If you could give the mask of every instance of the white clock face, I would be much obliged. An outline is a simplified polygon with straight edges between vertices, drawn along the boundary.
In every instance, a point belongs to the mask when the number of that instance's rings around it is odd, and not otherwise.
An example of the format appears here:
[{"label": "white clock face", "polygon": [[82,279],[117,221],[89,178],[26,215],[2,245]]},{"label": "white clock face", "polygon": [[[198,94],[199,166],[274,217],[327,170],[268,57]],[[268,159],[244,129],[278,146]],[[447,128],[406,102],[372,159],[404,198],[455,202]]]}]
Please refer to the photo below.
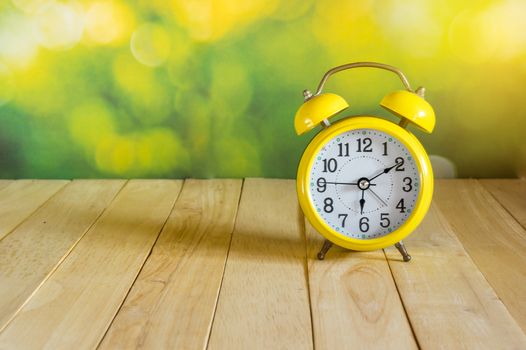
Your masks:
[{"label": "white clock face", "polygon": [[415,207],[420,189],[420,177],[417,165],[413,156],[405,146],[393,136],[384,132],[372,129],[355,129],[338,135],[324,144],[316,155],[310,172],[310,198],[315,210],[332,229],[345,236],[357,239],[368,239],[381,237],[395,231],[408,219]]}]

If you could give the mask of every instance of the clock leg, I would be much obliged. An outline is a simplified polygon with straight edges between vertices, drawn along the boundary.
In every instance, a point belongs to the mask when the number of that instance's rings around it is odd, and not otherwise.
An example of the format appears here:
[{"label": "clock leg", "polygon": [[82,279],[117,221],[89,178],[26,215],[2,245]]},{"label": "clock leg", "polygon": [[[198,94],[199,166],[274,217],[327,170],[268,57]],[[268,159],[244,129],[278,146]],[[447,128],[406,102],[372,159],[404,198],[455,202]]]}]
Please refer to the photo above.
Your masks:
[{"label": "clock leg", "polygon": [[317,257],[319,260],[323,260],[324,259],[327,252],[332,246],[333,244],[331,241],[327,240],[325,240],[322,247],[319,252],[318,251]]},{"label": "clock leg", "polygon": [[403,242],[401,241],[397,243],[396,242],[395,246],[398,250],[402,256],[404,262],[407,262],[411,260],[411,256],[409,255],[405,246]]}]

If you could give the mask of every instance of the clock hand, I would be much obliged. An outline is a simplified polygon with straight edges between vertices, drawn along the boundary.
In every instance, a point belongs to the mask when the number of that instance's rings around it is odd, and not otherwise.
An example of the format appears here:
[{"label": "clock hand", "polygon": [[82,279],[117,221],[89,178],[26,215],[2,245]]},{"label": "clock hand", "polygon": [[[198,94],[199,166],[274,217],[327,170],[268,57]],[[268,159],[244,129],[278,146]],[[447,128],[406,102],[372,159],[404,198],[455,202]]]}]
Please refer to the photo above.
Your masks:
[{"label": "clock hand", "polygon": [[[349,183],[345,182],[324,182],[327,184],[344,185],[358,185],[358,183],[354,183],[350,182]],[[376,184],[370,184],[370,186],[376,186]]]},{"label": "clock hand", "polygon": [[365,191],[366,190],[362,190],[362,195],[360,201],[359,200],[360,206],[360,212],[361,216],[363,214],[363,210],[365,203],[364,195]]},{"label": "clock hand", "polygon": [[369,189],[372,195],[381,202],[384,206],[388,206],[388,204],[383,200],[370,188]]},{"label": "clock hand", "polygon": [[395,163],[393,166],[383,169],[383,171],[369,179],[369,181],[371,181],[376,178],[382,175],[387,173],[393,169],[395,167],[399,165],[399,163]]}]

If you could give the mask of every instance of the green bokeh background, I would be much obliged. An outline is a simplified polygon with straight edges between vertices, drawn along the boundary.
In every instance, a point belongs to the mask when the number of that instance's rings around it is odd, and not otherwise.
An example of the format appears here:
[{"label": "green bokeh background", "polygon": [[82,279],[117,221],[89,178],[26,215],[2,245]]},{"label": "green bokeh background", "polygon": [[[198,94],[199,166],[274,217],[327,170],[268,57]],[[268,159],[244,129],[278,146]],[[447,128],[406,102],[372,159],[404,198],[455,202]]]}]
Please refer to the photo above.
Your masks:
[{"label": "green bokeh background", "polygon": [[[453,169],[458,177],[514,177],[526,174],[526,109],[524,105],[526,74],[526,23],[521,17],[526,11],[525,1],[315,1],[256,0],[243,2],[227,0],[153,1],[58,1],[9,0],[0,4],[0,178],[190,177],[270,177],[293,178],[302,151],[315,132],[299,137],[294,134],[293,117],[302,100],[302,89],[315,89],[323,73],[333,66],[355,61],[378,61],[397,66],[405,72],[414,87],[422,85],[427,89],[426,99],[435,107],[438,124],[430,136],[410,127],[428,150],[439,173],[450,174]],[[395,120],[377,105],[385,93],[402,88],[398,78],[383,71],[360,69],[334,76],[325,89],[345,96],[351,106],[347,114],[374,114]]]}]

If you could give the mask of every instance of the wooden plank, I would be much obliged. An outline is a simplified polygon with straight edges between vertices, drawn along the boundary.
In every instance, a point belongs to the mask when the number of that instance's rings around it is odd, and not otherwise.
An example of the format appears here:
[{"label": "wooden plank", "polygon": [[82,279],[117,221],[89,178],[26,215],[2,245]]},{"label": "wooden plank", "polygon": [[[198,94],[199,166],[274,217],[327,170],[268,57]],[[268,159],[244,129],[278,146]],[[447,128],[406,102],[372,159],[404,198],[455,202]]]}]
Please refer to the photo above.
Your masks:
[{"label": "wooden plank", "polygon": [[8,321],[34,291],[46,278],[62,260],[109,204],[120,188],[124,185],[124,181],[112,180],[83,180],[70,183],[41,207],[9,235],[0,241],[0,330],[4,327]]},{"label": "wooden plank", "polygon": [[526,328],[526,232],[516,220],[475,180],[450,180],[438,182],[435,197],[435,201],[462,243],[464,247],[497,294],[525,332]]},{"label": "wooden plank", "polygon": [[152,252],[102,343],[99,349],[130,349],[134,348],[157,349],[205,349],[207,342],[221,282],[238,205],[242,180],[187,180],[177,201],[175,207]]},{"label": "wooden plank", "polygon": [[522,179],[491,179],[487,180],[478,180],[496,199],[525,229],[526,227],[526,180]]},{"label": "wooden plank", "polygon": [[41,348],[58,349],[90,349],[97,346],[118,310],[151,249],[172,208],[181,186],[181,181],[165,180],[131,180],[123,189],[101,217],[87,233],[65,260],[22,308],[15,317],[0,334],[0,348],[15,349],[37,349]]},{"label": "wooden plank", "polygon": [[0,240],[7,235],[18,225],[38,208],[53,195],[70,181],[65,180],[16,180],[0,190]]},{"label": "wooden plank", "polygon": [[305,244],[302,220],[295,193],[295,182],[290,180],[277,180],[247,179],[244,184],[235,227],[209,343],[209,349],[312,349],[312,337],[306,276],[305,253]]},{"label": "wooden plank", "polygon": [[306,220],[306,227],[308,246],[308,262],[309,284],[315,345],[315,349],[341,349],[350,347],[354,349],[416,349],[417,347],[412,331],[406,316],[383,251],[361,252],[353,252],[336,246],[332,247],[323,261],[317,260],[316,256],[324,240]]},{"label": "wooden plank", "polygon": [[[448,222],[451,215],[444,217],[435,200],[422,224],[405,242],[412,259],[409,263],[403,262],[397,250],[392,247],[386,249],[388,260],[405,308],[420,347],[424,349],[521,349],[526,343],[526,338],[518,325],[466,252],[454,233]],[[442,184],[437,191],[441,191]]]}]

